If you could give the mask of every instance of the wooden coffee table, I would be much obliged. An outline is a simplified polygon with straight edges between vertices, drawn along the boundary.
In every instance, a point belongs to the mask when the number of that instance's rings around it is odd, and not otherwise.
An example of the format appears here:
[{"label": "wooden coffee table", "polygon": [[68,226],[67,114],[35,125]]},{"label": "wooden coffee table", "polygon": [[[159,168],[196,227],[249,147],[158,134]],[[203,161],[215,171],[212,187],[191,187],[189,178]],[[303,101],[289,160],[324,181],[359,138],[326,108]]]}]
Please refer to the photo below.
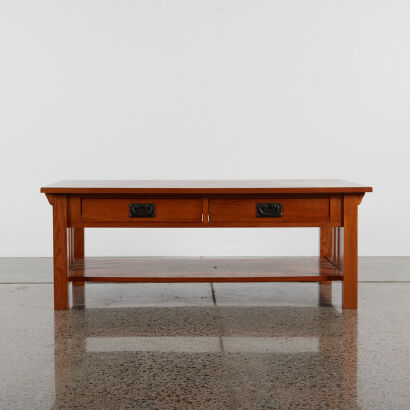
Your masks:
[{"label": "wooden coffee table", "polygon": [[[343,281],[343,308],[357,309],[358,299],[358,243],[357,239],[358,217],[358,207],[365,193],[373,191],[371,187],[340,180],[261,180],[245,181],[239,180],[189,181],[120,181],[79,180],[58,182],[41,188],[53,207],[54,310],[69,309],[68,288],[69,282],[82,287],[85,282],[315,282],[328,285],[337,280]],[[202,228],[241,227],[320,227],[320,255],[316,258],[270,258],[268,266],[255,262],[254,269],[249,262],[245,265],[232,263],[223,269],[215,269],[215,263],[202,262],[197,264],[182,261],[170,263],[144,264],[137,258],[84,258],[84,229],[98,227]]]}]

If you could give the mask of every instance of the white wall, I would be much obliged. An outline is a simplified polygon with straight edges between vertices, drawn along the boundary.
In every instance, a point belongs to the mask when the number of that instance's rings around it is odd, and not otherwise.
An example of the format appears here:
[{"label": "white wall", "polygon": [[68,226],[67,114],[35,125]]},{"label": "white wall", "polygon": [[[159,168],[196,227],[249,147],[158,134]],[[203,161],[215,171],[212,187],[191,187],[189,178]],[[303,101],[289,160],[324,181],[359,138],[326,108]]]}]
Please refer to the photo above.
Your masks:
[{"label": "white wall", "polygon": [[[343,178],[374,186],[375,192],[366,196],[360,208],[360,254],[365,255],[410,255],[409,215],[410,81],[410,2],[387,0],[288,0],[284,1],[238,0],[108,0],[1,0],[0,5],[0,256],[51,255],[51,207],[39,191],[40,186],[62,179],[196,179]],[[317,252],[317,230],[87,230],[87,254],[155,254],[180,255],[311,253]]]}]

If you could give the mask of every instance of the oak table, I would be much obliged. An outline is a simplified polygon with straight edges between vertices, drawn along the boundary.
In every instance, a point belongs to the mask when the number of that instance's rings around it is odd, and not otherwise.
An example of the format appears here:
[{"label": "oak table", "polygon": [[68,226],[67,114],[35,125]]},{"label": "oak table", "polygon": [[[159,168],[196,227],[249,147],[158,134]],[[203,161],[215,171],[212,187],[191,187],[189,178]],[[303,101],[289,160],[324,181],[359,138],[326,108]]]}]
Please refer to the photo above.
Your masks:
[{"label": "oak table", "polygon": [[[65,180],[40,188],[53,207],[54,310],[64,310],[69,308],[68,287],[70,280],[74,285],[83,286],[85,282],[315,282],[328,285],[335,281],[343,281],[343,308],[357,309],[358,299],[358,207],[365,193],[373,191],[371,187],[340,180],[252,180],[144,181]],[[215,269],[214,262],[182,263],[141,263],[140,259],[84,258],[84,229],[97,227],[169,228],[274,227],[320,227],[320,255],[316,258],[270,258],[268,264],[239,264],[232,261],[221,269]]]}]

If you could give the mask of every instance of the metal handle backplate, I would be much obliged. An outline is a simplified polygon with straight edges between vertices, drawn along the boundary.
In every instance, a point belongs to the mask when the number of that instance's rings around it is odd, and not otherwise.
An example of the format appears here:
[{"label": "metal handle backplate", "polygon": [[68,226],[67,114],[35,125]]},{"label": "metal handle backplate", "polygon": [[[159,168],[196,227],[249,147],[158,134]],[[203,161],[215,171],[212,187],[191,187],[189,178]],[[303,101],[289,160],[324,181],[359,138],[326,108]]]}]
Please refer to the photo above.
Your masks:
[{"label": "metal handle backplate", "polygon": [[256,216],[258,217],[267,218],[278,217],[282,217],[282,204],[280,203],[257,203],[256,206]]},{"label": "metal handle backplate", "polygon": [[129,217],[134,218],[152,218],[156,216],[156,212],[155,205],[154,203],[132,203],[130,204],[129,205]]}]

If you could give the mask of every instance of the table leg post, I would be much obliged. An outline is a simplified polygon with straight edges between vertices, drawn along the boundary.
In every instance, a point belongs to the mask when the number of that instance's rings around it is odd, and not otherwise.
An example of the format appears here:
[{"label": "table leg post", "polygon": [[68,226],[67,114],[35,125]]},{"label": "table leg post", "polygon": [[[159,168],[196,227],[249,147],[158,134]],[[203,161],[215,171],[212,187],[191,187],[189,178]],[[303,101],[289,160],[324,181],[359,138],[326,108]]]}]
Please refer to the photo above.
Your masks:
[{"label": "table leg post", "polygon": [[83,259],[84,257],[84,228],[73,228],[74,244],[74,259]]},{"label": "table leg post", "polygon": [[68,265],[67,232],[67,197],[64,195],[51,195],[49,199],[53,206],[53,256],[54,278],[54,310],[63,310],[68,309]]},{"label": "table leg post", "polygon": [[[73,246],[73,260],[84,259],[84,228],[72,228]],[[72,283],[75,286],[84,286],[84,281],[77,281]]]},{"label": "table leg post", "polygon": [[357,233],[358,229],[358,205],[361,199],[356,195],[344,195],[344,213],[343,244],[343,308],[348,309],[357,309],[358,303],[358,237]]},{"label": "table leg post", "polygon": [[[320,258],[326,258],[330,260],[332,257],[332,248],[333,244],[332,227],[326,227],[320,227]],[[328,306],[332,304],[332,281],[324,281],[319,283],[319,306]]]}]

